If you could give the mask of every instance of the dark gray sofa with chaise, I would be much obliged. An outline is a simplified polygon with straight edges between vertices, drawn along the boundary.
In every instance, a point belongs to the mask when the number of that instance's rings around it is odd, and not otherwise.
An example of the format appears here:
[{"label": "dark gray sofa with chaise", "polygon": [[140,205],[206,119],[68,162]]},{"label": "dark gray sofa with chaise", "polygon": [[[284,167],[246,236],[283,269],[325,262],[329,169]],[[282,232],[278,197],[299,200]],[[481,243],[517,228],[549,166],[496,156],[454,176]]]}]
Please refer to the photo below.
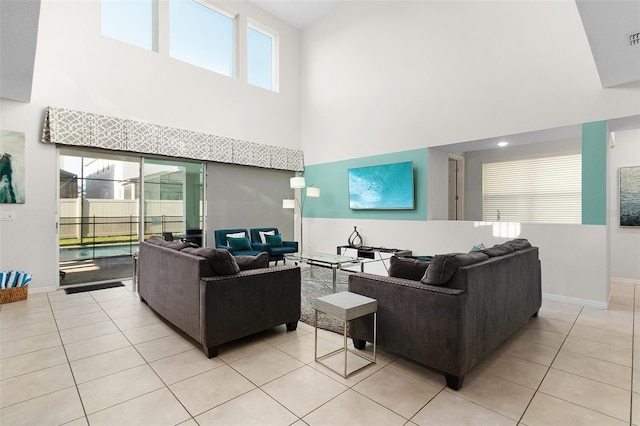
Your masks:
[{"label": "dark gray sofa with chaise", "polygon": [[[458,390],[462,385],[465,374],[528,321],[532,316],[536,316],[541,305],[541,270],[537,247],[531,247],[527,240],[519,239],[480,252],[434,256],[430,264],[410,259],[396,259],[390,270],[394,277],[357,273],[349,276],[349,291],[376,299],[378,306],[377,343],[383,348],[443,372],[449,387]],[[350,333],[356,347],[363,350],[367,341],[373,342],[372,319],[364,317],[350,322]]]},{"label": "dark gray sofa with chaise", "polygon": [[300,317],[301,299],[301,281],[300,268],[296,266],[268,267],[268,254],[265,252],[257,256],[233,256],[226,250],[206,248],[191,248],[179,241],[168,242],[156,237],[141,243],[138,258],[138,292],[142,300],[160,315],[201,344],[208,357],[216,356],[221,344],[284,324],[288,331],[295,330]]}]

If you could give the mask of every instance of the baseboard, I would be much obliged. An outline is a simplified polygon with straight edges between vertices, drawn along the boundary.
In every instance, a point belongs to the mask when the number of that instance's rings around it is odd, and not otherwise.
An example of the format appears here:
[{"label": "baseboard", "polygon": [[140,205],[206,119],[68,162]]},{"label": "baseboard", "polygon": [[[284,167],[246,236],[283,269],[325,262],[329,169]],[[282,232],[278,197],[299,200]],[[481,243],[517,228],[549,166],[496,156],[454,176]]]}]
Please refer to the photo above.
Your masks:
[{"label": "baseboard", "polygon": [[605,302],[600,302],[592,300],[576,298],[551,294],[543,293],[542,296],[544,302],[544,299],[552,300],[561,302],[570,303],[593,307],[603,309],[607,309],[609,305]]},{"label": "baseboard", "polygon": [[614,282],[624,284],[636,285],[640,285],[640,279],[621,278],[617,277],[612,277],[610,281],[613,283]]}]

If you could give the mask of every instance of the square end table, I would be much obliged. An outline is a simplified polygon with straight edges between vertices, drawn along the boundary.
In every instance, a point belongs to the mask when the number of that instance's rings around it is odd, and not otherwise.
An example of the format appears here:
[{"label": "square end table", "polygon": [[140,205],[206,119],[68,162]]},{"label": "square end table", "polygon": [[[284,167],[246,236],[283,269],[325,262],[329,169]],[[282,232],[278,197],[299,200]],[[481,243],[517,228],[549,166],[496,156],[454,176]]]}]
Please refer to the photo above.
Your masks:
[{"label": "square end table", "polygon": [[[332,294],[315,299],[314,303],[315,315],[315,332],[314,359],[328,368],[346,378],[355,372],[371,364],[376,364],[377,304],[376,300],[362,295],[346,291]],[[374,334],[373,349],[373,357],[371,358],[359,352],[348,350],[347,341],[347,322],[354,319],[362,317],[373,313],[373,330]],[[344,336],[344,346],[327,354],[318,357],[318,348],[317,341],[318,329],[317,325],[318,321],[318,311],[331,316],[344,322],[343,334]],[[321,361],[340,352],[344,352],[344,372],[339,372]],[[347,372],[347,357],[348,351],[368,361],[368,363],[348,373]]]}]

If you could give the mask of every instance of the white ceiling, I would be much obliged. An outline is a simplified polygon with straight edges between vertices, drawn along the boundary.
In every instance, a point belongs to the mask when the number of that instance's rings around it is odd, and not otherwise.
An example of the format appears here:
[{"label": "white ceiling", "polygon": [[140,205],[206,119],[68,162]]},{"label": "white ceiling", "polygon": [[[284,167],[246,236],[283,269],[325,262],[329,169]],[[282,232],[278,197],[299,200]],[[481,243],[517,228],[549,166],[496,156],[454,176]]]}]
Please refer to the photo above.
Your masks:
[{"label": "white ceiling", "polygon": [[278,0],[248,0],[250,2],[280,19],[285,22],[298,29],[303,30],[330,13],[338,6],[347,0],[290,0],[286,1]]},{"label": "white ceiling", "polygon": [[640,37],[635,44],[630,44],[630,36],[640,33],[640,0],[601,0],[597,1],[589,0],[576,0],[577,7],[583,23],[588,41],[598,70],[602,86],[609,87],[640,80]]}]

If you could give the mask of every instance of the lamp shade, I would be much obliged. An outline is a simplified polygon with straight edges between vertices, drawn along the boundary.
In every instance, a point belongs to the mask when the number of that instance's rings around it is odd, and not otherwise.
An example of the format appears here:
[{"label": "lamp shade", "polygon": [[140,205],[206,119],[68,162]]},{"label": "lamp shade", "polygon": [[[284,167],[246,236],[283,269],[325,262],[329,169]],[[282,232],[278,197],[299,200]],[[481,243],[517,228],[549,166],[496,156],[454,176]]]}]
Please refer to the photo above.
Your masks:
[{"label": "lamp shade", "polygon": [[290,178],[290,188],[294,189],[298,189],[306,187],[305,186],[305,177],[301,177],[297,176],[299,177],[294,177]]},{"label": "lamp shade", "polygon": [[314,198],[320,197],[320,190],[319,188],[310,186],[306,190],[306,196],[311,197],[316,197]]},{"label": "lamp shade", "polygon": [[282,206],[282,208],[289,209],[295,209],[295,199],[283,199]]}]

